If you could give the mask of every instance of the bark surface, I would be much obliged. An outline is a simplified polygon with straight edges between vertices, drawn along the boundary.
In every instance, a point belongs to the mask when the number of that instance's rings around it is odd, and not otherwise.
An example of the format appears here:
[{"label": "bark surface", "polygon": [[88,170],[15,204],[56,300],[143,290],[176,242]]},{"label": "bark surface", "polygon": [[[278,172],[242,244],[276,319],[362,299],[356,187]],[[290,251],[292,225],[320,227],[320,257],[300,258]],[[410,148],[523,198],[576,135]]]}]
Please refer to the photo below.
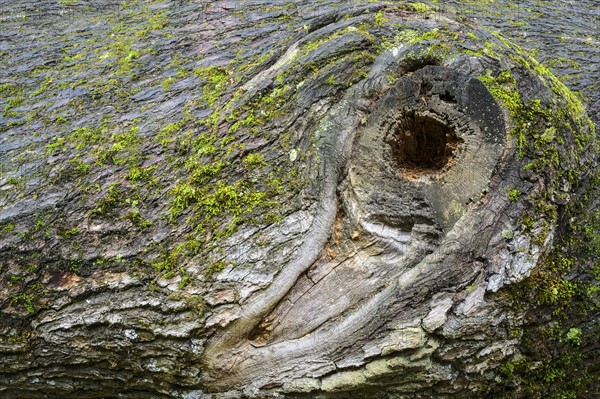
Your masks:
[{"label": "bark surface", "polygon": [[0,5],[7,23],[0,54],[7,67],[0,75],[0,301],[0,396],[8,398],[152,397],[179,398],[290,398],[455,397],[484,391],[499,378],[499,366],[520,356],[521,329],[527,320],[527,309],[515,306],[512,288],[540,269],[565,230],[564,212],[590,184],[596,163],[595,129],[580,101],[545,67],[514,43],[450,13],[437,13],[421,4],[263,2],[45,1]]}]

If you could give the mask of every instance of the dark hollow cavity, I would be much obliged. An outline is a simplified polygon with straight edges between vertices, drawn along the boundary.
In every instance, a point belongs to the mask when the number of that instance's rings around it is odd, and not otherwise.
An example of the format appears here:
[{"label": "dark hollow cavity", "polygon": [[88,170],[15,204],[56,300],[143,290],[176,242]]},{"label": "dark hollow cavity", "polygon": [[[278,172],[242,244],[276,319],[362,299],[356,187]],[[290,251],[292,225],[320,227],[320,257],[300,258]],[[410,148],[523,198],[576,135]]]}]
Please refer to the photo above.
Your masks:
[{"label": "dark hollow cavity", "polygon": [[455,155],[456,150],[463,140],[458,138],[454,130],[446,124],[430,116],[411,111],[403,114],[394,126],[390,136],[390,142],[393,158],[402,170],[413,170],[423,172],[432,172],[440,171],[450,164]]}]

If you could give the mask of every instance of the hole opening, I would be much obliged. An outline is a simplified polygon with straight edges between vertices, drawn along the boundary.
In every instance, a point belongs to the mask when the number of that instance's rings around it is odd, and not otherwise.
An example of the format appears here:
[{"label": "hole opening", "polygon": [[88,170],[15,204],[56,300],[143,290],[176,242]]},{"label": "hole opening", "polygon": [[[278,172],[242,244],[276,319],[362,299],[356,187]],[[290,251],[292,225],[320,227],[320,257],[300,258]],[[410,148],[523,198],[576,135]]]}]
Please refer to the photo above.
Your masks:
[{"label": "hole opening", "polygon": [[458,148],[464,141],[457,136],[455,130],[446,123],[430,115],[409,111],[401,116],[393,126],[389,141],[393,157],[399,168],[406,174],[412,175],[435,174],[446,170],[451,164],[456,154]]}]

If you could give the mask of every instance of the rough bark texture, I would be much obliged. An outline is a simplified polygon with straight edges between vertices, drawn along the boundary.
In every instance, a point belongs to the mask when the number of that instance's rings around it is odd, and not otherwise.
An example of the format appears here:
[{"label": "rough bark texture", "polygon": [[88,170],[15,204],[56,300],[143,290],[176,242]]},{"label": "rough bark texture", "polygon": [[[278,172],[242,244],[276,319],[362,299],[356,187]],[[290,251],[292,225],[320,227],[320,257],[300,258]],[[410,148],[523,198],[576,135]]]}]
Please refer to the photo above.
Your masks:
[{"label": "rough bark texture", "polygon": [[567,234],[566,213],[592,181],[597,151],[593,125],[578,99],[542,65],[515,44],[465,21],[460,22],[418,4],[329,3],[211,2],[43,2],[2,5],[11,29],[3,33],[1,86],[0,153],[0,396],[10,398],[175,397],[179,398],[302,397],[454,397],[483,392],[500,379],[500,365],[521,356],[522,328],[529,319],[526,306],[515,306],[514,284],[523,284],[535,268],[543,270],[555,244]]}]

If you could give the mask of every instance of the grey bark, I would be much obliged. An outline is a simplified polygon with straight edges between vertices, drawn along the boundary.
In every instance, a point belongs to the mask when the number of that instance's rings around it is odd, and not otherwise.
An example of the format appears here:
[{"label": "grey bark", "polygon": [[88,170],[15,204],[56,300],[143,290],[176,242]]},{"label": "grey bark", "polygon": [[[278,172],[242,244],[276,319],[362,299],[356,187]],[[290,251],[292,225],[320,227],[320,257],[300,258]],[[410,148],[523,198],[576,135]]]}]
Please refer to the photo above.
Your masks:
[{"label": "grey bark", "polygon": [[[511,307],[505,288],[525,279],[552,247],[559,224],[556,215],[535,213],[527,228],[520,222],[532,203],[510,200],[507,191],[517,188],[522,198],[548,197],[549,207],[566,205],[572,184],[558,171],[575,170],[575,183],[584,184],[595,161],[592,141],[575,151],[575,137],[590,137],[590,126],[583,124],[572,130],[535,121],[544,129],[555,128],[561,163],[555,169],[527,170],[533,154],[520,155],[512,130],[520,121],[492,95],[478,77],[510,70],[525,104],[537,100],[550,110],[568,109],[565,99],[553,91],[549,81],[516,62],[520,51],[470,23],[418,13],[406,6],[323,3],[318,5],[245,3],[243,15],[232,1],[204,3],[189,2],[113,4],[79,9],[65,20],[63,8],[50,1],[35,6],[44,10],[34,22],[19,15],[34,10],[26,4],[4,6],[10,19],[1,56],[11,70],[1,75],[3,85],[17,82],[27,100],[12,108],[9,94],[0,102],[10,110],[2,116],[0,235],[0,396],[8,398],[135,397],[222,398],[255,397],[454,397],[480,391],[497,378],[499,365],[517,354],[521,338],[510,333],[523,323],[524,313]],[[230,237],[219,238],[219,228],[198,234],[191,225],[191,206],[174,219],[169,217],[174,187],[188,176],[185,161],[197,151],[196,147],[163,148],[156,138],[167,125],[181,120],[184,108],[192,117],[171,136],[184,137],[189,128],[195,138],[214,133],[208,125],[193,122],[217,114],[216,138],[223,139],[242,116],[234,112],[257,105],[256,116],[273,112],[258,133],[242,129],[231,141],[232,154],[222,155],[232,168],[204,184],[239,181],[262,190],[268,174],[286,173],[285,189],[268,199],[279,203],[280,221],[260,219],[272,209],[258,207]],[[102,143],[80,148],[67,142],[55,153],[46,146],[108,115],[116,121],[111,127],[117,134],[139,124],[141,167],[156,166],[154,183],[132,184],[126,166],[116,161],[99,166],[90,159]],[[63,54],[74,56],[87,37],[108,39],[118,22],[131,24],[124,36],[137,39],[111,66],[104,65],[103,51],[84,53],[91,69],[75,70]],[[210,82],[189,74],[177,75],[177,68],[190,69],[216,67],[231,70],[231,81],[214,104],[198,102],[210,92]],[[152,267],[190,235],[197,237],[201,249],[178,258],[173,274]],[[105,92],[76,81],[117,76],[116,65],[135,67]],[[134,37],[135,28],[163,8],[166,12],[162,31]],[[247,152],[261,153],[268,165],[254,174],[242,167]],[[260,99],[287,86],[293,92],[269,109]],[[122,197],[109,204],[106,216],[95,213],[116,183]],[[81,159],[92,165],[89,174],[72,178],[72,168]],[[53,78],[48,93],[35,96],[47,75]],[[140,213],[153,224],[142,229],[132,214]],[[566,118],[572,127],[583,116],[571,110]],[[228,225],[234,216],[220,215],[214,225]],[[110,21],[89,23],[92,16],[112,16]],[[206,270],[217,263],[225,267],[213,274]],[[494,43],[494,54],[485,53],[486,43]],[[181,65],[172,61],[180,53]]]}]

